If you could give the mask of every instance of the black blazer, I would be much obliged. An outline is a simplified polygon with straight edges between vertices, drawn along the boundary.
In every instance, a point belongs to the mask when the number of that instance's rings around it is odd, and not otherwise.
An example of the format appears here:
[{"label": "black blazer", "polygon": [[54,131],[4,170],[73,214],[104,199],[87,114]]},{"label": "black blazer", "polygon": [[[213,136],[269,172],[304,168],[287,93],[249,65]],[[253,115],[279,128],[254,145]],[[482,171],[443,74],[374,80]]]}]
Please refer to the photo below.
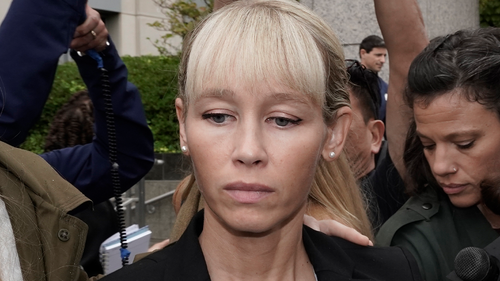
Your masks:
[{"label": "black blazer", "polygon": [[[304,225],[303,232],[303,242],[309,258],[314,268],[318,281],[376,280],[399,281],[421,281],[419,270],[414,258],[407,250],[397,247],[384,248],[360,246],[336,237],[330,237]],[[153,253],[133,264],[119,270],[103,278],[102,280],[137,281],[141,280],[155,281],[159,280],[200,281],[210,280],[204,257],[198,240],[203,228],[203,209],[193,218],[185,232],[178,241],[157,252]]]}]

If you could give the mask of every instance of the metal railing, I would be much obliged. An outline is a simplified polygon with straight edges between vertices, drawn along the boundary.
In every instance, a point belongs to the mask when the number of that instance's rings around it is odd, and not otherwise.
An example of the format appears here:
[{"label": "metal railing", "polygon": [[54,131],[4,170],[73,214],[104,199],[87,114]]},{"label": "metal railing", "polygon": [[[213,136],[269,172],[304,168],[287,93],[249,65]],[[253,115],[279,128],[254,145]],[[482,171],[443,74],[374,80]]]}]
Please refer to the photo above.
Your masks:
[{"label": "metal railing", "polygon": [[[134,222],[138,224],[140,228],[145,225],[145,211],[151,214],[155,212],[155,207],[150,204],[152,204],[163,199],[170,197],[174,194],[175,190],[169,191],[150,199],[146,201],[145,198],[145,180],[143,177],[135,187],[133,187],[123,194],[122,193],[123,202],[123,206],[125,210],[126,225],[132,225],[132,210],[136,211],[135,212],[135,218]],[[155,159],[154,165],[163,165],[164,161],[159,159]]]}]

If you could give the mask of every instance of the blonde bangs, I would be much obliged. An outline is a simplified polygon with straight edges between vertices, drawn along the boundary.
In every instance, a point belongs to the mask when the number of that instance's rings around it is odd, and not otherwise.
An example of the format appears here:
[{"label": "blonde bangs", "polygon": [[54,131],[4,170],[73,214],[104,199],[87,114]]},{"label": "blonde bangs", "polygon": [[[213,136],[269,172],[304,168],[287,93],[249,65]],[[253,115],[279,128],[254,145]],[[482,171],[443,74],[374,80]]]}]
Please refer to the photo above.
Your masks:
[{"label": "blonde bangs", "polygon": [[192,99],[196,99],[206,89],[221,89],[229,85],[250,86],[260,83],[276,83],[308,95],[321,104],[324,104],[326,87],[324,60],[315,40],[310,31],[306,30],[302,22],[303,18],[292,12],[284,11],[281,7],[273,6],[273,1],[259,2],[259,1],[240,3],[237,7],[228,6],[226,12],[213,14],[210,19],[204,22],[193,40],[186,71],[185,97],[187,102]]}]

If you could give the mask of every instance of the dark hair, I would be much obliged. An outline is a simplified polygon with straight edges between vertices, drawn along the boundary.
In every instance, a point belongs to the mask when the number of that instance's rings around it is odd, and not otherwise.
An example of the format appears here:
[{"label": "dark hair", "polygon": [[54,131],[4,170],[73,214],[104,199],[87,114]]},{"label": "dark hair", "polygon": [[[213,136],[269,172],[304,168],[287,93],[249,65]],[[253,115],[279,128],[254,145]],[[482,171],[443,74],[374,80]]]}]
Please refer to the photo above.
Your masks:
[{"label": "dark hair", "polygon": [[405,179],[406,193],[409,195],[417,195],[423,192],[429,187],[437,188],[439,186],[433,175],[427,160],[425,157],[423,150],[423,146],[419,138],[416,133],[416,124],[414,120],[412,120],[407,135],[404,151],[403,158],[407,173]]},{"label": "dark hair", "polygon": [[363,49],[368,53],[370,53],[373,49],[374,48],[386,48],[386,46],[384,40],[380,37],[376,35],[370,35],[362,40],[359,47],[359,51],[361,51]]},{"label": "dark hair", "polygon": [[378,114],[381,103],[380,93],[377,74],[372,71],[367,69],[356,60],[346,60],[346,65],[349,76],[349,87],[352,93],[359,101],[362,108],[363,117],[365,124],[372,118],[376,120],[379,119]]},{"label": "dark hair", "polygon": [[48,134],[46,138],[45,149],[46,152],[67,147],[91,143],[94,135],[93,130],[94,117],[93,116],[93,105],[88,95],[87,89],[73,94],[66,104],[57,112],[51,125]]},{"label": "dark hair", "polygon": [[[483,28],[474,30],[462,30],[450,35],[433,39],[430,43],[415,59],[410,66],[408,78],[408,84],[405,93],[406,102],[411,109],[416,102],[426,107],[437,97],[457,88],[461,90],[457,94],[463,95],[468,101],[481,103],[487,109],[496,112],[500,119],[500,28]],[[408,192],[415,194],[422,192],[427,184],[435,185],[436,181],[432,175],[430,168],[425,158],[422,145],[419,138],[415,133],[416,128],[414,120],[406,139],[404,160],[407,171],[407,182]]]}]

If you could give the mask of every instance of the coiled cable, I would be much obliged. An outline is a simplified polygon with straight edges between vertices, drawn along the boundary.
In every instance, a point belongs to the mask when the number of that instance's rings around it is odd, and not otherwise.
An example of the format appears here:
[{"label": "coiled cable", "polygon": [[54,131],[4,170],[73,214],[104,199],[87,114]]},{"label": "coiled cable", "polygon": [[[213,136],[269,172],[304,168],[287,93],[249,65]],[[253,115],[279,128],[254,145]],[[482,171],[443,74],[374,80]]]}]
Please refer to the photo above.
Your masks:
[{"label": "coiled cable", "polygon": [[105,103],[105,114],[108,137],[108,143],[109,159],[111,167],[111,177],[119,225],[119,234],[121,246],[120,252],[123,266],[127,266],[130,253],[128,246],[125,228],[126,228],[122,197],[121,196],[121,187],[119,175],[119,165],[117,162],[117,143],[115,122],[111,94],[111,88],[108,70],[104,69],[102,57],[94,50],[89,50],[85,53],[93,58],[97,62],[101,75],[101,85]]}]

